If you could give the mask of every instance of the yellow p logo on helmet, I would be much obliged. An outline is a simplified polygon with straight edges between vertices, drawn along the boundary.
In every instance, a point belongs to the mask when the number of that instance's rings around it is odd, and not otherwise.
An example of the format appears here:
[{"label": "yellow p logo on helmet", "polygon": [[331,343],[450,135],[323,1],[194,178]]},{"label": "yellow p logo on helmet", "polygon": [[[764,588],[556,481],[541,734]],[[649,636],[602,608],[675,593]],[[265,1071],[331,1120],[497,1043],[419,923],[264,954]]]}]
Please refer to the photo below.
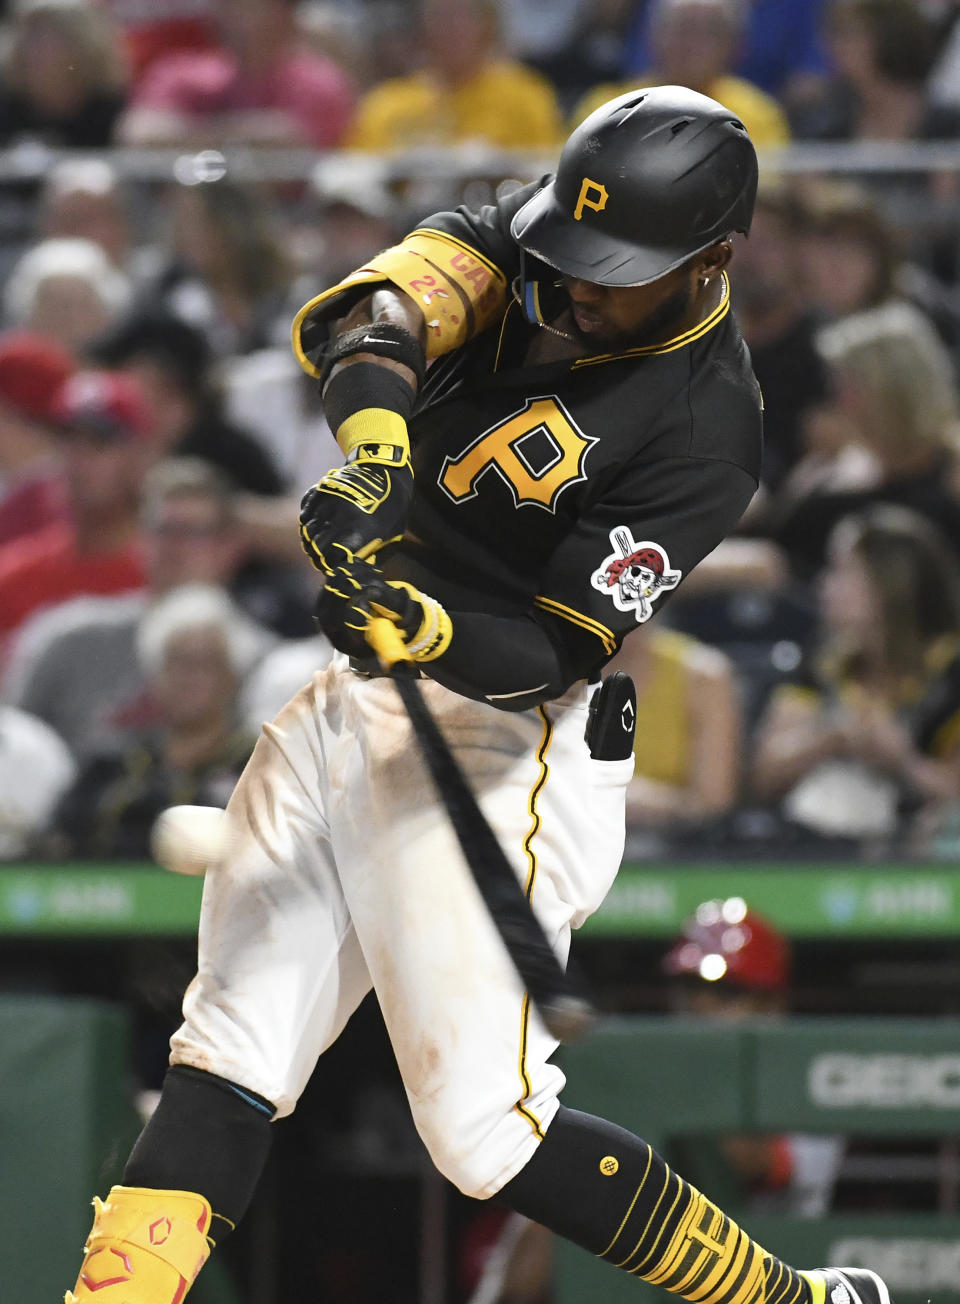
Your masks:
[{"label": "yellow p logo on helmet", "polygon": [[609,196],[605,186],[584,176],[574,213],[575,220],[581,220],[584,207],[600,213],[606,206]]}]

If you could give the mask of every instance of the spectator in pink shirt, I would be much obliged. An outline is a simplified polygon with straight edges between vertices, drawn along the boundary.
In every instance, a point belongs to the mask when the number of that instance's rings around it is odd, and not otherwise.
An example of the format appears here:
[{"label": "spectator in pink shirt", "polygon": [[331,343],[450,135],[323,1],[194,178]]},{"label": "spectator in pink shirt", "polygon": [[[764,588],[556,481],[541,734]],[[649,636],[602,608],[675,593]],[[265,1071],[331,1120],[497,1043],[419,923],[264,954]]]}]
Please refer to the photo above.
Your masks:
[{"label": "spectator in pink shirt", "polygon": [[355,90],[350,77],[335,61],[299,45],[292,0],[214,0],[222,44],[214,49],[181,52],[158,58],[146,72],[118,129],[120,141],[130,145],[182,145],[205,147],[237,143],[249,144],[336,147],[353,109]]}]

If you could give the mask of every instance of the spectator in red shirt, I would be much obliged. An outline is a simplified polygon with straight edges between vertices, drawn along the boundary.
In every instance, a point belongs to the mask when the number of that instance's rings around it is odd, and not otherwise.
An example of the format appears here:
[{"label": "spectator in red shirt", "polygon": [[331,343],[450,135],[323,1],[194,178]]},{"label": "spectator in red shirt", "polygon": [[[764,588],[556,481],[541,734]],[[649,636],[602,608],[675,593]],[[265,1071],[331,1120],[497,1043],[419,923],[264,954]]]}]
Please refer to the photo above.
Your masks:
[{"label": "spectator in red shirt", "polygon": [[67,519],[0,547],[0,646],[31,612],[76,596],[127,593],[144,587],[146,581],[138,525],[138,507],[143,476],[156,454],[152,418],[139,387],[131,377],[107,372],[80,371],[68,379],[57,394],[56,415],[61,434],[69,507]]},{"label": "spectator in red shirt", "polygon": [[333,147],[338,144],[352,112],[355,93],[350,77],[335,61],[298,45],[293,4],[288,0],[215,0],[222,45],[212,50],[184,52],[159,58],[148,68],[118,129],[120,140],[129,145],[193,145],[198,147],[233,143]]},{"label": "spectator in red shirt", "polygon": [[76,368],[72,356],[56,342],[40,334],[23,330],[12,330],[0,335],[0,545],[63,520],[68,510],[65,484],[52,428],[54,395]]}]

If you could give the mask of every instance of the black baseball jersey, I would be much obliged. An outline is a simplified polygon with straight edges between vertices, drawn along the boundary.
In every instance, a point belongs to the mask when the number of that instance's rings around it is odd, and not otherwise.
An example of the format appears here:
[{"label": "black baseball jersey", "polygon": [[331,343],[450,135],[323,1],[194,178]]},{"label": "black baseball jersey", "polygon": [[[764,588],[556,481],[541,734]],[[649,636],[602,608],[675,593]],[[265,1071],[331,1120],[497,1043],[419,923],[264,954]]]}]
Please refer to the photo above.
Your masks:
[{"label": "black baseball jersey", "polygon": [[[729,307],[729,287],[725,282],[722,302],[699,326],[666,343],[533,366],[523,364],[532,334],[543,328],[528,321],[519,303],[511,299],[499,323],[432,364],[409,425],[416,489],[405,538],[384,563],[391,578],[405,578],[441,601],[452,614],[473,611],[505,616],[532,613],[567,654],[567,677],[593,672],[614,654],[625,635],[656,613],[690,570],[734,528],[759,483],[762,435],[761,399],[748,354]],[[529,187],[475,215],[463,209],[434,216],[417,228],[450,236],[512,282],[521,271],[521,252],[509,234],[510,219],[533,190]],[[526,272],[556,282],[556,272],[527,258]]]}]

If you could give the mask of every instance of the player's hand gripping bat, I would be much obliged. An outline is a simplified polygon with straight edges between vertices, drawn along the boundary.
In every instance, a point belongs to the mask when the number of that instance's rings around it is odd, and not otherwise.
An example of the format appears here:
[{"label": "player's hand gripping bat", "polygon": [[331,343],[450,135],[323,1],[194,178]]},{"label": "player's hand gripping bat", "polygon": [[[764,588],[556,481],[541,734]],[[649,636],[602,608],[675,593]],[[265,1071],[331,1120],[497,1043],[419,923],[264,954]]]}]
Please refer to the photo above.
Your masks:
[{"label": "player's hand gripping bat", "polygon": [[590,1027],[596,1013],[575,979],[561,965],[528,902],[520,884],[409,671],[412,663],[394,622],[382,617],[373,617],[365,633],[385,671],[391,675],[476,884],[513,963],[549,1031],[561,1042],[573,1041]]}]

